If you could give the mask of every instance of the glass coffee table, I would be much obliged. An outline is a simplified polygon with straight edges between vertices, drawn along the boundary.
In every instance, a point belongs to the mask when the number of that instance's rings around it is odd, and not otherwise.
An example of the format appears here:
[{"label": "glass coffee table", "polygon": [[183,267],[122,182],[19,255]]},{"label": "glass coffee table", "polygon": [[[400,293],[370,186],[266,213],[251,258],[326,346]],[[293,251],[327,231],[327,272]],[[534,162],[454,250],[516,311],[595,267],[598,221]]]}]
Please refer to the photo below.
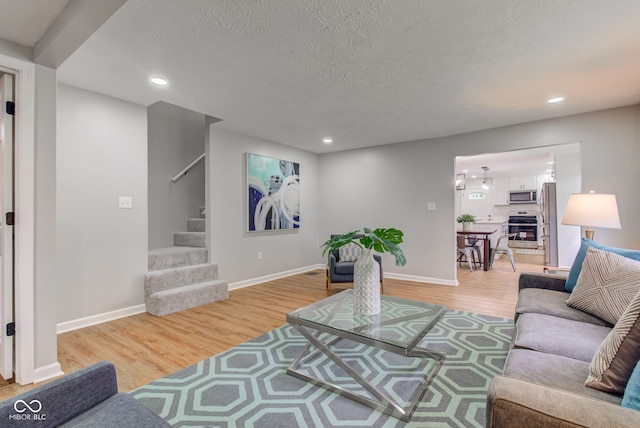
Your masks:
[{"label": "glass coffee table", "polygon": [[417,346],[421,341],[446,312],[445,306],[381,295],[381,314],[372,316],[356,314],[353,310],[353,290],[349,289],[287,314],[286,320],[309,341],[289,367],[287,373],[327,389],[405,421],[409,421],[417,406],[443,362],[446,355]]}]

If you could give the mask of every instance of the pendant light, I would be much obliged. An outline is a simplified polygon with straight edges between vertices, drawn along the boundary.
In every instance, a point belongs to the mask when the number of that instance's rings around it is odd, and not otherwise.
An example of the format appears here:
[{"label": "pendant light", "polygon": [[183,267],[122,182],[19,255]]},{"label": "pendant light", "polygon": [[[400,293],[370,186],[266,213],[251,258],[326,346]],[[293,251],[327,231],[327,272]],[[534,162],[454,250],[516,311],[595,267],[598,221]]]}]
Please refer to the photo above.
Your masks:
[{"label": "pendant light", "polygon": [[484,173],[483,179],[482,186],[483,189],[487,190],[491,187],[490,186],[487,176],[487,173],[489,169],[488,167],[484,166],[480,168],[483,169]]}]

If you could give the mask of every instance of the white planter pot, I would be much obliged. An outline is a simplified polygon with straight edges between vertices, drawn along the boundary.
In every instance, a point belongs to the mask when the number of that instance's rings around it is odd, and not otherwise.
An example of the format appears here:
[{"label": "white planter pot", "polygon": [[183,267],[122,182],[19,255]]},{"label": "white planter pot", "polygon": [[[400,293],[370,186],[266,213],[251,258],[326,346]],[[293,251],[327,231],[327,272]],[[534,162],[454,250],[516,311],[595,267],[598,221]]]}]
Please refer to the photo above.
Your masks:
[{"label": "white planter pot", "polygon": [[462,230],[465,231],[470,231],[472,226],[472,223],[470,222],[463,222],[462,225]]},{"label": "white planter pot", "polygon": [[375,315],[379,314],[381,309],[380,296],[380,269],[379,265],[373,257],[373,250],[364,250],[354,265],[354,312],[358,314],[369,315]]}]

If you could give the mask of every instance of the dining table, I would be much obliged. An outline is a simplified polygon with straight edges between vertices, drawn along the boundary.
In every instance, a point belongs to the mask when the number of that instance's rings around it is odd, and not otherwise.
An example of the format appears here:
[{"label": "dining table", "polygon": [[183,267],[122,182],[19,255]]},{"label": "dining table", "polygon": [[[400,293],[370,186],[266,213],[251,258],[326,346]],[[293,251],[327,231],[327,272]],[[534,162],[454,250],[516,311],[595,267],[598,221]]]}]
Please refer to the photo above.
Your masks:
[{"label": "dining table", "polygon": [[467,238],[474,237],[478,240],[483,241],[483,261],[482,263],[484,271],[488,271],[490,266],[489,253],[490,243],[489,236],[496,232],[497,232],[497,228],[492,230],[457,230],[457,234],[464,236]]}]

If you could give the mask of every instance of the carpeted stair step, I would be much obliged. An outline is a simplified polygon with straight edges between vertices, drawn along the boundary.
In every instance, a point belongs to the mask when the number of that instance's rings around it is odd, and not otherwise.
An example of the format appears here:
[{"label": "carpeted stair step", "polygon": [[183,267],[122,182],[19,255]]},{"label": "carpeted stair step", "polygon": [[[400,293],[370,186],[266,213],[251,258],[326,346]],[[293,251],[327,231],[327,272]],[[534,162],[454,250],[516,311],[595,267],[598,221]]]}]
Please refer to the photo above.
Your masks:
[{"label": "carpeted stair step", "polygon": [[208,261],[208,250],[205,248],[189,247],[175,246],[177,247],[171,247],[154,249],[149,251],[148,260],[148,270],[153,271],[193,265],[206,264]]},{"label": "carpeted stair step", "polygon": [[161,316],[180,311],[212,302],[228,298],[228,285],[226,281],[220,280],[209,281],[165,290],[152,293],[146,299],[146,307],[148,312],[157,316]]},{"label": "carpeted stair step", "polygon": [[145,297],[154,293],[167,290],[174,288],[218,279],[218,269],[216,264],[205,264],[182,267],[149,272],[145,275]]},{"label": "carpeted stair step", "polygon": [[203,218],[191,218],[187,220],[187,231],[192,232],[205,232],[205,219]]},{"label": "carpeted stair step", "polygon": [[177,246],[202,247],[206,247],[206,232],[175,232],[174,235],[174,245]]}]

